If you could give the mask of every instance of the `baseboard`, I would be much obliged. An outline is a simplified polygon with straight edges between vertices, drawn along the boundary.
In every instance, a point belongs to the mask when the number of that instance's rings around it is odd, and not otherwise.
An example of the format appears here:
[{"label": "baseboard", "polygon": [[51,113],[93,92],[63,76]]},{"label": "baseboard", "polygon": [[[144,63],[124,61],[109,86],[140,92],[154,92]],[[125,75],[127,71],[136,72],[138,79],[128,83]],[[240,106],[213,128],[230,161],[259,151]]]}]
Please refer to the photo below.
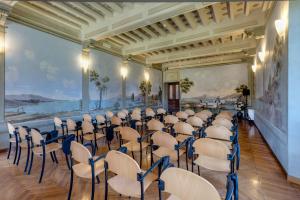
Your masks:
[{"label": "baseboard", "polygon": [[3,153],[7,151],[9,149],[5,148],[2,148],[4,149],[0,149],[0,153]]},{"label": "baseboard", "polygon": [[288,183],[289,182],[294,183],[295,184],[300,185],[300,178],[295,177],[291,176],[287,176]]},{"label": "baseboard", "polygon": [[262,133],[255,123],[255,121],[253,121],[253,124],[259,132],[259,133],[264,141],[271,152],[273,156],[277,162],[287,178],[288,180],[288,174],[287,172],[277,157],[276,154],[275,154],[270,146]]}]

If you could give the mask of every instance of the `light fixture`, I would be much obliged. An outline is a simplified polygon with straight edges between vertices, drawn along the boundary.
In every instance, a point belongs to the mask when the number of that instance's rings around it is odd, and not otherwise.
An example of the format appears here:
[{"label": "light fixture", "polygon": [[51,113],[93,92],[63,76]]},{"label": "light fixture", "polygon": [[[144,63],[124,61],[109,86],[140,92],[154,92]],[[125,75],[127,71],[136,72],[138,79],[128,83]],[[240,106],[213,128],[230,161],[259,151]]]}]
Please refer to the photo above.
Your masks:
[{"label": "light fixture", "polygon": [[81,54],[80,59],[80,65],[83,69],[85,73],[86,72],[90,66],[91,62],[90,64],[90,59],[88,54],[83,54],[85,53]]},{"label": "light fixture", "polygon": [[264,62],[265,57],[265,53],[263,51],[259,51],[261,52],[258,52],[258,56],[261,62]]},{"label": "light fixture", "polygon": [[123,79],[125,80],[128,74],[128,61],[126,60],[124,61],[123,62],[123,63],[120,69],[120,73]]},{"label": "light fixture", "polygon": [[285,20],[281,19],[277,19],[279,20],[275,20],[275,27],[278,34],[278,35],[282,36],[285,31],[286,28],[286,24]]},{"label": "light fixture", "polygon": [[147,69],[146,71],[145,69],[144,73],[145,81],[148,82],[150,78],[150,75]]},{"label": "light fixture", "polygon": [[252,70],[255,74],[256,70],[256,65],[254,63],[252,66]]}]

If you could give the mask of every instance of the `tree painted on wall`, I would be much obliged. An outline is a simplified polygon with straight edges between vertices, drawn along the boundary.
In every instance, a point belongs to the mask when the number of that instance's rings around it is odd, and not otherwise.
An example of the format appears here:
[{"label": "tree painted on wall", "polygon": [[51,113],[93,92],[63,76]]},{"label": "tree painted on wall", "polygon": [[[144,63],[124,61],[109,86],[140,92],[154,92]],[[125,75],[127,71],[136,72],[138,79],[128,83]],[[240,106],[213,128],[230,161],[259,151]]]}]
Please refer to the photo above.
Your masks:
[{"label": "tree painted on wall", "polygon": [[150,96],[152,85],[150,81],[146,82],[147,81],[142,81],[140,84],[139,88],[143,97],[144,97],[144,102],[146,102],[146,99],[149,94]]},{"label": "tree painted on wall", "polygon": [[100,77],[100,76],[95,70],[91,70],[90,73],[90,82],[93,82],[99,93],[99,97],[98,102],[97,109],[101,109],[102,107],[103,94],[104,95],[105,95],[107,90],[107,86],[106,83],[110,81],[109,77],[105,76],[106,77]]},{"label": "tree painted on wall", "polygon": [[159,86],[158,97],[158,98],[161,104],[162,100],[162,90],[161,86]]},{"label": "tree painted on wall", "polygon": [[182,92],[184,93],[188,93],[190,90],[190,89],[194,84],[194,82],[189,80],[188,78],[183,78],[185,79],[181,79],[180,82],[180,87]]}]

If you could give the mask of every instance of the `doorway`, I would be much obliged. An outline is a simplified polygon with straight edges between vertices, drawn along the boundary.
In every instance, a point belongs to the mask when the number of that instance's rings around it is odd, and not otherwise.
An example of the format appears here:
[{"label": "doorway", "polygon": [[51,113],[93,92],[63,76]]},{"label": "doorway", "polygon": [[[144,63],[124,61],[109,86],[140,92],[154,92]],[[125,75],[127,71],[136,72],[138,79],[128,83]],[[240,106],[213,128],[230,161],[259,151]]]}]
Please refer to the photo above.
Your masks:
[{"label": "doorway", "polygon": [[180,107],[180,95],[179,82],[176,82],[172,83],[168,83],[168,111],[171,112],[178,112]]}]

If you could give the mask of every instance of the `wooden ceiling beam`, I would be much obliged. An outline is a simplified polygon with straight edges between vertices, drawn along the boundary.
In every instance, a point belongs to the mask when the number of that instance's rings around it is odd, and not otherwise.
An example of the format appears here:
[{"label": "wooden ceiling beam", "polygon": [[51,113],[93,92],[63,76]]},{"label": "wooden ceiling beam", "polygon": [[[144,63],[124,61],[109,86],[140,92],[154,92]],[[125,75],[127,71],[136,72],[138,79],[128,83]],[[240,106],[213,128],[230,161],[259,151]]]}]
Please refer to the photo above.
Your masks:
[{"label": "wooden ceiling beam", "polygon": [[224,19],[220,24],[212,23],[207,26],[198,26],[195,30],[189,29],[184,32],[178,32],[175,34],[163,36],[156,38],[137,43],[133,45],[129,45],[123,48],[123,55],[130,54],[137,54],[164,48],[167,48],[194,42],[222,36],[232,34],[236,32],[242,32],[248,29],[250,29],[264,26],[266,21],[266,14],[260,11],[250,13],[252,14],[248,16],[241,16],[233,20],[229,19]]},{"label": "wooden ceiling beam", "polygon": [[167,53],[163,55],[153,56],[151,56],[146,59],[146,63],[148,64],[153,63],[163,63],[172,61],[185,59],[198,57],[201,56],[208,56],[228,53],[239,52],[243,50],[254,48],[256,48],[258,42],[254,39],[248,39],[244,40],[235,42],[227,42],[223,44],[218,44],[212,45],[205,47],[190,48],[186,48],[186,50],[178,51],[180,52],[175,52]]}]

